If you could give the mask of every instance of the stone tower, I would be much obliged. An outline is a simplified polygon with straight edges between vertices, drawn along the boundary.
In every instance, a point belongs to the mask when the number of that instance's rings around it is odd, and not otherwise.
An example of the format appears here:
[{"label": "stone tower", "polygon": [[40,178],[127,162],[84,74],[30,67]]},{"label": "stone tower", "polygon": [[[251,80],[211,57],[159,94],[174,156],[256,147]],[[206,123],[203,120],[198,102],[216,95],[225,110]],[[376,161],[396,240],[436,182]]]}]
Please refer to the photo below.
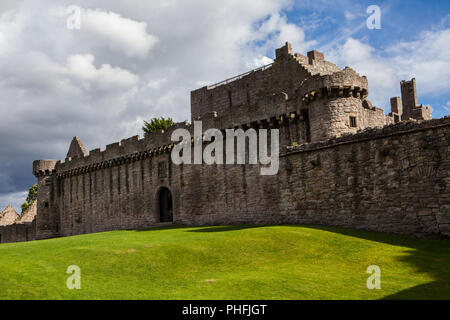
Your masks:
[{"label": "stone tower", "polygon": [[355,133],[358,129],[370,126],[372,122],[376,122],[377,117],[384,125],[384,117],[381,109],[374,108],[370,102],[366,100],[368,93],[368,83],[366,77],[358,75],[353,69],[347,67],[343,70],[337,71],[331,74],[318,74],[311,77],[304,81],[299,89],[299,92],[308,111],[309,119],[311,130],[311,141],[321,141],[347,133]]},{"label": "stone tower", "polygon": [[37,209],[36,224],[36,239],[41,239],[54,237],[59,235],[59,216],[55,199],[56,180],[55,175],[55,168],[58,161],[54,160],[37,160],[33,162],[33,173],[38,179]]},{"label": "stone tower", "polygon": [[412,80],[408,81],[403,80],[400,84],[401,86],[401,94],[403,106],[403,113],[402,118],[403,120],[407,120],[412,117],[413,109],[417,106],[418,102],[417,97],[416,80],[414,77]]},{"label": "stone tower", "polygon": [[289,145],[294,142],[304,143],[321,141],[347,133],[354,133],[367,127],[382,126],[389,122],[393,122],[393,117],[385,117],[383,109],[374,107],[368,99],[368,82],[366,76],[361,76],[348,67],[342,70],[336,65],[325,60],[324,54],[315,50],[308,52],[306,56],[298,53],[294,54],[290,43],[286,43],[283,47],[276,49],[274,62],[270,64],[210,86],[204,87],[191,92],[191,108],[192,120],[202,120],[205,127],[212,127],[222,129],[237,127],[275,127],[280,129],[280,145]]},{"label": "stone tower", "polygon": [[417,79],[413,78],[409,81],[404,80],[400,82],[401,88],[401,92],[403,107],[402,116],[402,120],[416,119],[417,120],[429,120],[432,118],[430,106],[418,105],[417,92],[416,84],[416,80]]}]

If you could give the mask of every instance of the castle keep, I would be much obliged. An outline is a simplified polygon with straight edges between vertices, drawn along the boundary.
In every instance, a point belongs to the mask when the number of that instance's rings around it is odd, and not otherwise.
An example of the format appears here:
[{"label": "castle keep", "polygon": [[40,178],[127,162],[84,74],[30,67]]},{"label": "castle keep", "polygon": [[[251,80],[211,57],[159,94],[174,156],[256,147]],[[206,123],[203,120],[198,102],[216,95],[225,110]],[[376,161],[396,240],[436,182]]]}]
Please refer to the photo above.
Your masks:
[{"label": "castle keep", "polygon": [[[191,91],[191,121],[202,121],[203,129],[255,128],[280,129],[280,162],[278,175],[260,176],[260,165],[230,165],[226,164],[176,165],[171,162],[172,132],[179,128],[194,129],[188,122],[178,123],[164,132],[153,133],[142,139],[136,136],[106,146],[105,150],[95,149],[88,152],[79,138],[75,137],[71,144],[65,161],[40,160],[33,162],[33,172],[38,180],[37,214],[33,226],[33,237],[39,239],[111,230],[143,228],[168,223],[194,225],[223,224],[312,224],[344,227],[425,237],[426,236],[450,236],[450,130],[450,118],[432,119],[430,107],[417,104],[416,79],[401,82],[401,97],[391,98],[391,112],[387,115],[368,100],[368,79],[348,67],[343,69],[325,60],[323,53],[312,51],[306,55],[294,54],[289,43],[277,50],[274,63],[213,85]],[[10,232],[3,242],[24,240]],[[0,234],[5,234],[8,227],[0,227]]]}]

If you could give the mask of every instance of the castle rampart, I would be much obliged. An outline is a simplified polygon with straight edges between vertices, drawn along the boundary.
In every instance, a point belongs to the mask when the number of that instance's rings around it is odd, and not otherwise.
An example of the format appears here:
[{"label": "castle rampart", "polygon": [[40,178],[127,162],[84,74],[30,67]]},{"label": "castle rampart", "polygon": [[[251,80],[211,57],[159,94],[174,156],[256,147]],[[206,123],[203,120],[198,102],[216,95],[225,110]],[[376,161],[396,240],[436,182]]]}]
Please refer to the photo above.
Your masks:
[{"label": "castle rampart", "polygon": [[[189,225],[251,223],[276,224],[290,223],[327,225],[411,235],[422,237],[450,235],[450,195],[447,185],[450,167],[448,146],[450,142],[450,117],[424,122],[407,122],[379,128],[369,128],[356,134],[349,134],[326,141],[291,147],[281,156],[279,174],[275,176],[260,177],[257,166],[248,165],[236,166],[191,166],[184,168],[184,179],[190,181],[194,188],[188,188],[181,192],[184,205],[177,222]],[[214,194],[214,199],[207,195]]]},{"label": "castle rampart", "polygon": [[260,165],[201,164],[195,165],[174,165],[171,160],[171,151],[175,144],[170,138],[174,129],[183,128],[193,132],[193,126],[186,122],[176,124],[164,132],[155,132],[142,139],[136,136],[107,145],[105,150],[95,149],[88,152],[77,136],[72,141],[65,161],[43,160],[33,162],[33,172],[38,179],[37,217],[34,222],[36,239],[112,230],[144,228],[165,223],[196,225],[202,224],[268,224],[291,223],[329,225],[425,237],[450,235],[450,195],[448,190],[449,172],[450,118],[431,120],[430,108],[417,105],[414,99],[415,87],[402,83],[403,111],[399,97],[391,100],[392,111],[388,116],[368,100],[368,80],[347,66],[343,70],[326,60],[322,53],[312,50],[305,55],[294,54],[288,42],[284,47],[277,49],[274,63],[211,86],[207,86],[191,92],[192,121],[202,121],[203,130],[214,127],[223,131],[229,128],[279,129],[281,152],[279,173],[272,176],[260,176]]}]

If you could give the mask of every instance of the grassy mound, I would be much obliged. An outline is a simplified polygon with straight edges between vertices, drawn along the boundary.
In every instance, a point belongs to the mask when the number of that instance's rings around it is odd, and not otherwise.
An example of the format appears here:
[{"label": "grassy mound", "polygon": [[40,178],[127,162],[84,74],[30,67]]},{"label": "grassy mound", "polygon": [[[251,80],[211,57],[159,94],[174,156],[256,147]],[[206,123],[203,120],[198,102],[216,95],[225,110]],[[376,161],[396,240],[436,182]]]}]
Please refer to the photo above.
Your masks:
[{"label": "grassy mound", "polygon": [[[140,231],[118,231],[22,243],[0,244],[0,299],[381,299],[450,299],[450,241],[418,240],[399,236],[331,228],[296,226],[225,226],[221,227],[180,227],[158,228]],[[81,268],[81,290],[70,290],[66,287],[67,267],[75,264]],[[365,271],[370,264],[381,267],[381,290],[368,290],[365,284],[369,275]]]}]

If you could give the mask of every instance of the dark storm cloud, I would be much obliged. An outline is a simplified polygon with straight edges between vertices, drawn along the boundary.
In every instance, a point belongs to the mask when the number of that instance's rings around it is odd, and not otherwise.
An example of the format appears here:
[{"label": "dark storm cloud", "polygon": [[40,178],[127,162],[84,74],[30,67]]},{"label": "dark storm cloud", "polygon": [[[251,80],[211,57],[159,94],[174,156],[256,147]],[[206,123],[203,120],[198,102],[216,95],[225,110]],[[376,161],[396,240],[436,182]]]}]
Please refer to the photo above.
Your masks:
[{"label": "dark storm cloud", "polygon": [[[214,82],[268,62],[274,48],[284,43],[288,36],[297,50],[304,50],[307,46],[302,29],[288,23],[279,11],[291,2],[264,0],[256,2],[199,0],[195,1],[59,1],[54,0],[38,1],[25,0],[0,2],[0,207],[10,201],[17,209],[25,195],[24,191],[36,181],[31,172],[32,161],[36,159],[64,159],[71,139],[76,135],[81,137],[88,149],[93,149],[139,133],[142,120],[157,116],[171,116],[177,121],[190,120],[189,92],[210,82]],[[68,15],[66,10],[69,5],[82,6],[81,30],[69,30],[66,26]]]}]

